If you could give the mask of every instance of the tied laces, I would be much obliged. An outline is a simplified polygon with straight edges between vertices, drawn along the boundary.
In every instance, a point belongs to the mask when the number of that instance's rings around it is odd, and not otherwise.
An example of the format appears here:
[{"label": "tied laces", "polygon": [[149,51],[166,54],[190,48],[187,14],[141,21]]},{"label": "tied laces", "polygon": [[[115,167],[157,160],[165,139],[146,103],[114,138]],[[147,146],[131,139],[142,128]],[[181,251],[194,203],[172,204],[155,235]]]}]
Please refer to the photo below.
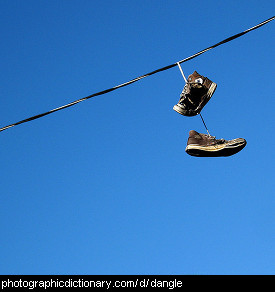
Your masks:
[{"label": "tied laces", "polygon": [[217,139],[216,140],[216,136],[212,136],[209,134],[202,134],[205,136],[215,144],[223,144],[228,141],[224,139],[225,138]]},{"label": "tied laces", "polygon": [[220,139],[216,139],[216,137],[214,136],[210,136],[216,143],[217,144],[222,144],[226,142],[226,140],[222,138]]},{"label": "tied laces", "polygon": [[214,145],[212,146],[223,144],[227,142],[226,140],[222,138],[220,139],[216,139],[216,136],[207,135],[209,139],[211,139],[213,141]]}]

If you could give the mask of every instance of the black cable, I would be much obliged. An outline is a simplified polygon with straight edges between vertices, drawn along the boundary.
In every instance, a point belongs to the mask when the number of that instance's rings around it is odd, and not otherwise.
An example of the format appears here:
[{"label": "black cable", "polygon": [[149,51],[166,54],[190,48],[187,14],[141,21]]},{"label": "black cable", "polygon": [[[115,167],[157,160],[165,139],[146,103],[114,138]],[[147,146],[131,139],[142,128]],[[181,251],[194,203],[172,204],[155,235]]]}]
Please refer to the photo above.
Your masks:
[{"label": "black cable", "polygon": [[203,123],[209,136],[211,136],[205,122],[200,112],[200,116]]},{"label": "black cable", "polygon": [[202,50],[195,54],[182,60],[167,66],[158,69],[133,79],[129,81],[111,88],[98,92],[83,98],[77,100],[70,103],[57,108],[51,110],[47,112],[36,115],[20,121],[1,128],[0,127],[0,132],[17,125],[37,119],[50,114],[58,111],[72,106],[78,103],[96,96],[102,95],[123,87],[129,85],[142,79],[162,71],[164,71],[176,66],[180,63],[180,64],[188,61],[206,52],[211,49],[233,40],[245,34],[262,26],[275,19],[275,16],[274,16],[262,22],[257,25],[246,30],[242,32],[232,36],[222,41],[203,50]]}]

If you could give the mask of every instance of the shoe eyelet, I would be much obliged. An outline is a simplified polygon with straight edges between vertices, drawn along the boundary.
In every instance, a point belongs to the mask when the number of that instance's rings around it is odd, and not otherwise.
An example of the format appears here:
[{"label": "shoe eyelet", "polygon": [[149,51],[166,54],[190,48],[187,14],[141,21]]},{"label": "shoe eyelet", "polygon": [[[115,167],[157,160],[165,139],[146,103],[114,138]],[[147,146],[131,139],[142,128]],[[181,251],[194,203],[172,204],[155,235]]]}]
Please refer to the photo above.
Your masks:
[{"label": "shoe eyelet", "polygon": [[203,79],[201,78],[197,78],[195,81],[195,83],[203,84]]}]

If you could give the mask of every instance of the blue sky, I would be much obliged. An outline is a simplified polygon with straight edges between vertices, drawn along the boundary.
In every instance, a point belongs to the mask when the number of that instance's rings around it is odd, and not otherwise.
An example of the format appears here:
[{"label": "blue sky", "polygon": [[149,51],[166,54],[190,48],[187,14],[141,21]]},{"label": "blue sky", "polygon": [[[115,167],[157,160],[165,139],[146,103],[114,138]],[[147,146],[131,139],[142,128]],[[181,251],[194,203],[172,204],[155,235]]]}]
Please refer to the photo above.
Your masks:
[{"label": "blue sky", "polygon": [[[126,87],[81,103],[73,107],[10,129],[0,133],[1,152],[0,217],[1,236],[0,249],[0,274],[225,274],[275,274],[275,251],[274,134],[274,21],[257,30],[208,52],[182,65],[184,74],[189,75],[195,70],[218,84],[217,90],[202,112],[211,134],[219,138],[231,139],[241,137],[247,139],[247,146],[236,155],[225,158],[197,158],[186,155],[185,150],[189,130],[206,133],[199,116],[190,118],[179,115],[172,108],[178,101],[184,82],[177,67],[152,76]],[[275,5],[273,1],[110,1],[78,0],[38,1],[0,0],[1,36],[2,40],[0,64],[1,79],[1,127],[119,84],[158,68],[174,63],[230,36],[247,29],[273,16]]]}]

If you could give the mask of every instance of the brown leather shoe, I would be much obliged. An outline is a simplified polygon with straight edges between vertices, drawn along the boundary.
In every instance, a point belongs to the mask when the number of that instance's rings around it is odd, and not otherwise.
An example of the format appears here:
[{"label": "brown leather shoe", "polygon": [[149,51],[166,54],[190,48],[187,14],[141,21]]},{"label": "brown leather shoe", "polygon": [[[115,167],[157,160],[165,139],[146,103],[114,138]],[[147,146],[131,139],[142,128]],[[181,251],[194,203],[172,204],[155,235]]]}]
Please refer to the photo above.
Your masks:
[{"label": "brown leather shoe", "polygon": [[217,86],[218,85],[207,78],[201,75],[194,71],[194,73],[189,76],[186,84],[183,89],[182,93],[181,93],[179,102],[173,107],[175,111],[185,116],[194,116],[200,113],[202,109],[210,99],[215,91]]},{"label": "brown leather shoe", "polygon": [[192,156],[203,157],[211,157],[230,156],[238,152],[243,149],[246,145],[246,140],[242,138],[233,139],[233,140],[216,139],[215,137],[204,134],[199,133],[193,130],[189,131],[189,136],[186,149],[185,150],[188,154]]}]

